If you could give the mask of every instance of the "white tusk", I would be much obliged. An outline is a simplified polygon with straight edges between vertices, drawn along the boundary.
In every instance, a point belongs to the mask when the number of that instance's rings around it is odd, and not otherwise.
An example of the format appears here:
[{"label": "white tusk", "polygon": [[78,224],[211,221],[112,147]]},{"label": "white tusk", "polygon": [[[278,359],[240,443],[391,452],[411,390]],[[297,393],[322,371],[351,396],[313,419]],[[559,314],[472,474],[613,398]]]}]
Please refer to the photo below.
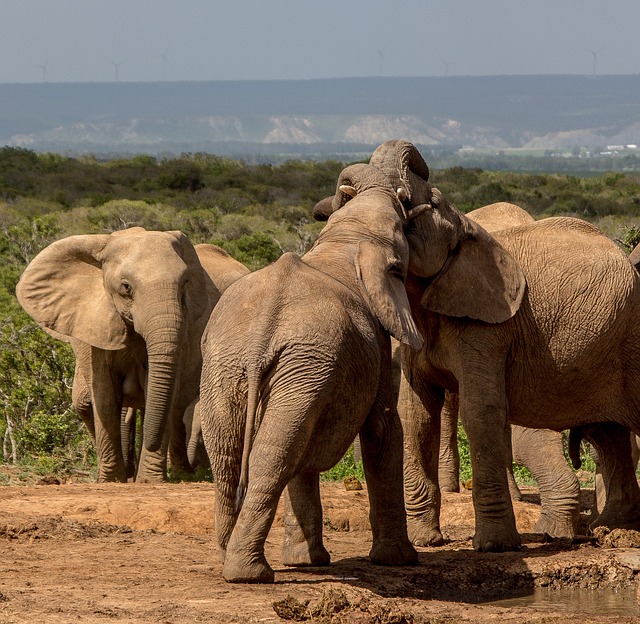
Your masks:
[{"label": "white tusk", "polygon": [[421,204],[411,209],[407,212],[407,219],[413,219],[423,213],[427,211],[432,209],[434,207],[429,203],[424,203],[426,204]]},{"label": "white tusk", "polygon": [[396,190],[396,194],[398,198],[401,202],[403,202],[407,199],[408,195],[407,190],[402,187],[398,187]]},{"label": "white tusk", "polygon": [[354,197],[358,194],[356,190],[353,186],[349,185],[340,185],[339,188],[340,191],[350,196],[350,197]]}]

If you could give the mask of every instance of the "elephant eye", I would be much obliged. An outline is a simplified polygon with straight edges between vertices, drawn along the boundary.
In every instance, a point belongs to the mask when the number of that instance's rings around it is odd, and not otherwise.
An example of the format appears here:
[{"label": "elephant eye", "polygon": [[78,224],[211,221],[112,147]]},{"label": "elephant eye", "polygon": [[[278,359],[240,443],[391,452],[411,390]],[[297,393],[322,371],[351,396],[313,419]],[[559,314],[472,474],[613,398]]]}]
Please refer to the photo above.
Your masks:
[{"label": "elephant eye", "polygon": [[123,280],[120,285],[119,289],[119,293],[121,296],[130,297],[132,294],[132,288],[129,282]]},{"label": "elephant eye", "polygon": [[389,266],[389,272],[393,275],[400,278],[400,279],[404,280],[404,273],[403,268],[401,262],[397,261],[395,262]]}]

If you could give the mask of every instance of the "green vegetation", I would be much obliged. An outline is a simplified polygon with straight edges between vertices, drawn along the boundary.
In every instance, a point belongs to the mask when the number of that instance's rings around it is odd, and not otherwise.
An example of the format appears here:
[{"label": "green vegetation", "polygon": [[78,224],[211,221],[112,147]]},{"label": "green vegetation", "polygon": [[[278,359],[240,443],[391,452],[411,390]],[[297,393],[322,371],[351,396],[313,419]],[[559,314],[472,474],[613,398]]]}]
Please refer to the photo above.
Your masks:
[{"label": "green vegetation", "polygon": [[[70,404],[73,357],[69,346],[48,336],[22,311],[15,298],[15,286],[23,269],[38,252],[56,239],[79,233],[106,233],[136,225],[151,229],[183,231],[194,243],[207,242],[218,244],[253,270],[268,264],[285,251],[306,252],[323,225],[313,221],[310,214],[316,201],[334,192],[336,179],[344,164],[336,161],[318,162],[289,161],[280,165],[248,164],[204,153],[186,154],[172,159],[141,156],[103,161],[91,156],[71,158],[57,154],[38,154],[27,149],[0,147],[0,370],[0,422],[0,461],[31,467],[40,472],[92,471],[96,459],[89,440]],[[561,214],[581,217],[595,223],[628,251],[640,241],[640,174],[609,173],[585,178],[559,174],[499,172],[457,167],[432,171],[432,181],[460,210],[467,211],[498,200],[517,203],[537,218]],[[354,472],[362,478],[362,469],[348,455],[326,478],[340,478]],[[464,471],[470,469],[464,434],[460,435]]]}]

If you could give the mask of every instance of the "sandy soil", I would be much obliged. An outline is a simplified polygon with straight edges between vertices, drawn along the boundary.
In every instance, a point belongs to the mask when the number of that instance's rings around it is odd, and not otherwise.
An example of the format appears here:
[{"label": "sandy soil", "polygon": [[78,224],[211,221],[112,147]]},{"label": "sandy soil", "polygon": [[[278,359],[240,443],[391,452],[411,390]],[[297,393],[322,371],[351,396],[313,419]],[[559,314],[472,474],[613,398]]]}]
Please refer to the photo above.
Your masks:
[{"label": "sandy soil", "polygon": [[[418,567],[388,568],[371,565],[366,558],[371,544],[366,491],[347,491],[342,483],[322,485],[326,542],[334,563],[328,568],[288,569],[280,564],[279,553],[283,531],[280,511],[267,543],[267,555],[276,572],[276,583],[265,586],[228,584],[222,580],[213,531],[213,486],[209,484],[107,485],[72,483],[0,488],[3,500],[0,521],[0,623],[101,623],[284,622],[288,620],[361,624],[481,622],[638,622],[640,617],[635,593],[640,562],[637,534],[630,532],[574,542],[544,542],[544,537],[531,533],[539,512],[535,490],[529,489],[525,501],[516,505],[518,528],[524,535],[525,547],[518,553],[480,554],[472,551],[473,515],[470,492],[445,496],[442,524],[448,543],[442,548],[421,548]],[[491,599],[549,595],[548,589],[570,588],[574,596],[530,606],[486,604]],[[624,615],[616,614],[617,595],[626,597]],[[585,492],[585,510],[593,494]]]}]

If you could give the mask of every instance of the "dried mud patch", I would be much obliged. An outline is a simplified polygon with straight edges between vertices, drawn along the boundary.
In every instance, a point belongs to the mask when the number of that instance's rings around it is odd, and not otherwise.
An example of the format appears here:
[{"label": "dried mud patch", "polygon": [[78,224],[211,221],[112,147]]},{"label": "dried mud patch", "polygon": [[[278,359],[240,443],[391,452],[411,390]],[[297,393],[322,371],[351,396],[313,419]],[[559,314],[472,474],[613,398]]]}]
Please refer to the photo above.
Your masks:
[{"label": "dried mud patch", "polygon": [[631,591],[636,587],[640,564],[640,549],[631,548],[633,535],[613,532],[575,542],[551,541],[532,532],[540,511],[533,492],[515,507],[517,525],[523,536],[523,550],[512,553],[477,553],[472,550],[473,514],[470,492],[444,495],[442,525],[447,542],[442,548],[419,548],[419,566],[394,568],[371,565],[367,558],[371,543],[366,490],[347,491],[343,484],[322,483],[325,543],[332,556],[332,566],[320,568],[287,568],[281,564],[280,555],[283,533],[282,509],[278,513],[266,545],[266,555],[276,572],[276,583],[264,586],[228,584],[223,581],[213,529],[214,492],[210,483],[153,485],[73,484],[0,488],[4,507],[0,519],[0,624],[14,624],[41,621],[54,624],[80,621],[90,624],[118,621],[130,623],[255,622],[300,621],[363,624],[477,622],[632,622],[638,617],[603,613],[595,615],[572,610],[484,604],[492,599],[533,595],[537,590],[573,588],[593,592]]}]

